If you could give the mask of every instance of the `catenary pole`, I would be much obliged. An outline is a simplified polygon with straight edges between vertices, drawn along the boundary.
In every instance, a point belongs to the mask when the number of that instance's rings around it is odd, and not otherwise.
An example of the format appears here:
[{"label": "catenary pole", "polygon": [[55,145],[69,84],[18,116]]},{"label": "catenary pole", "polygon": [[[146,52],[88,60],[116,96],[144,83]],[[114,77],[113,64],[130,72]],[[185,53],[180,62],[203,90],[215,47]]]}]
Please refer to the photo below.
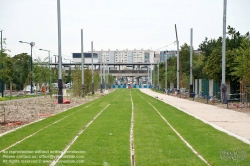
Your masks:
[{"label": "catenary pole", "polygon": [[99,56],[100,54],[100,93],[104,92],[103,91],[102,78],[102,52],[100,52]]},{"label": "catenary pole", "polygon": [[83,46],[83,29],[81,29],[81,67],[82,81],[82,86],[81,84],[82,88],[82,98],[84,98],[84,92],[85,94],[84,90],[85,86],[84,85],[84,67],[85,59],[83,51],[84,47]]},{"label": "catenary pole", "polygon": [[57,8],[58,24],[58,59],[59,63],[58,68],[58,104],[63,104],[63,95],[62,88],[63,90],[62,75],[62,60],[61,43],[61,23],[60,6],[60,0],[57,0]]},{"label": "catenary pole", "polygon": [[227,88],[225,78],[225,65],[226,57],[225,53],[226,49],[226,12],[227,4],[227,0],[224,0],[223,11],[223,32],[222,49],[222,74],[221,91],[221,102],[225,104],[226,102],[227,104],[227,99],[226,94]]},{"label": "catenary pole", "polygon": [[177,33],[177,28],[175,23],[176,38],[177,48],[177,90],[179,90],[179,43]]},{"label": "catenary pole", "polygon": [[92,63],[92,95],[94,95],[94,79],[93,66],[93,41],[91,41],[91,49]]},{"label": "catenary pole", "polygon": [[189,84],[190,88],[190,97],[193,97],[193,82],[192,84],[193,80],[192,71],[192,66],[193,52],[193,28],[191,28],[190,33],[190,86]]}]

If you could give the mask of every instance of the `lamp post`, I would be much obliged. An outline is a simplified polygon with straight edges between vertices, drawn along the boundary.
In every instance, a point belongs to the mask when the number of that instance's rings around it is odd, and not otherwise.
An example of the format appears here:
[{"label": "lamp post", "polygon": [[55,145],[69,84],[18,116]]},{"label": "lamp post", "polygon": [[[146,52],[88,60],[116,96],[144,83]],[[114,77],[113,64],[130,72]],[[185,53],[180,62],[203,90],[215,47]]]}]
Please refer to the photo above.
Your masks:
[{"label": "lamp post", "polygon": [[29,93],[32,93],[32,86],[33,88],[32,81],[32,49],[35,44],[35,42],[29,42],[31,43],[28,42],[20,41],[18,42],[23,43],[30,44],[31,48],[31,53],[30,64],[31,78],[31,83],[30,81],[31,88],[31,92]]},{"label": "lamp post", "polygon": [[73,60],[69,59],[64,58],[64,60],[69,60],[70,62],[69,75],[70,80],[69,78],[70,81],[70,86],[71,84],[71,65],[72,61]]},{"label": "lamp post", "polygon": [[50,66],[50,50],[40,49],[39,50],[43,51],[47,51],[48,52],[49,60],[49,87],[51,83],[51,79]]},{"label": "lamp post", "polygon": [[[2,31],[4,30],[0,30],[1,34],[1,51],[2,65],[2,71],[4,67],[3,62],[3,53],[2,44],[3,46],[2,37]],[[3,71],[2,72],[2,80],[1,87],[2,97],[4,97],[4,84]]]}]

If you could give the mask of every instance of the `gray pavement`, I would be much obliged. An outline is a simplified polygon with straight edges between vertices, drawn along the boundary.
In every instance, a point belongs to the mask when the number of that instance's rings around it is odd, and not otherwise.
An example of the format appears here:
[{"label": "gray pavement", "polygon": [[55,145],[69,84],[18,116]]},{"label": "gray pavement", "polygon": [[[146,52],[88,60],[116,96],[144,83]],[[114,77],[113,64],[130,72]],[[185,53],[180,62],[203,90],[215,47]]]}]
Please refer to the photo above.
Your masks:
[{"label": "gray pavement", "polygon": [[246,143],[250,144],[250,116],[249,114],[228,109],[221,108],[217,106],[201,103],[195,101],[184,99],[155,92],[149,89],[140,89],[141,91],[142,92],[154,97],[158,96],[158,99],[179,109],[184,112],[193,116],[198,119],[199,119],[215,128],[235,137],[241,140]]}]

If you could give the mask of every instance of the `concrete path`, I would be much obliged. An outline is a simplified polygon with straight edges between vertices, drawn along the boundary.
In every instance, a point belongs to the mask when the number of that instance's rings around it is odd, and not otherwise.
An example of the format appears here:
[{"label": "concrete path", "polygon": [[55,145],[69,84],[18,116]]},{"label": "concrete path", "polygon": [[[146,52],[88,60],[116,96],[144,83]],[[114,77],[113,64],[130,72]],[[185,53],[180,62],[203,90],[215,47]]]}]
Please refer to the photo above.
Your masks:
[{"label": "concrete path", "polygon": [[233,110],[221,108],[211,105],[197,102],[189,100],[158,93],[153,91],[149,89],[140,89],[141,91],[142,92],[154,97],[158,96],[158,98],[166,103],[171,105],[193,116],[198,119],[202,120],[204,122],[209,124],[215,128],[222,131],[227,133],[249,144],[250,144],[250,115],[246,113],[238,112]]}]

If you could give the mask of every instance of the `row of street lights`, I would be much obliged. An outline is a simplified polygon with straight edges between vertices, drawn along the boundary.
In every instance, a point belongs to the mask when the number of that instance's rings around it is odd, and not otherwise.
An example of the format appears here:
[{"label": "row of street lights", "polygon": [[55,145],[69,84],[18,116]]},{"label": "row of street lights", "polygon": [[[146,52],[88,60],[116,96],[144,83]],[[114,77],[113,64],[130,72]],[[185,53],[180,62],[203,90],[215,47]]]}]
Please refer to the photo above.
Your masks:
[{"label": "row of street lights", "polygon": [[[33,87],[32,80],[32,68],[33,64],[32,61],[33,63],[32,58],[32,51],[33,47],[35,44],[35,42],[30,42],[30,43],[28,42],[20,41],[18,42],[23,43],[30,44],[31,48],[31,54],[30,65],[31,79],[30,86],[31,84],[31,94],[32,92]],[[48,52],[49,64],[49,69],[51,68],[50,65],[51,63],[50,50],[43,49],[39,49],[39,50]],[[71,71],[71,64],[72,60],[70,59],[65,59],[64,57],[64,60],[69,60],[70,62],[70,73]],[[49,86],[51,83],[51,75],[49,78]],[[55,58],[56,59],[56,57],[57,56],[59,55],[55,55],[54,54]],[[55,64],[56,62],[56,61],[55,59]],[[2,80],[3,82],[3,79]],[[71,83],[71,80],[70,81]],[[3,86],[3,83],[2,84]]]},{"label": "row of street lights", "polygon": [[[61,47],[61,24],[60,7],[60,0],[57,0],[57,6],[58,24],[58,58],[59,62],[58,67],[59,74],[58,75],[58,88],[59,86],[58,95],[58,104],[62,104],[63,102],[62,87],[62,70],[61,66],[62,64]],[[32,61],[32,53],[33,47],[35,44],[35,42],[30,42],[18,41],[21,43],[25,43],[30,45],[31,47],[30,67],[30,83],[31,89],[30,93],[32,93],[33,86],[32,81]],[[3,46],[2,37],[2,30],[0,30],[1,34],[1,50],[2,66],[1,68],[3,69],[3,54],[2,44]],[[2,83],[1,85],[2,97],[4,97],[4,81],[3,72],[2,75]],[[50,50],[40,49],[39,50],[43,51],[47,51],[49,55],[49,69],[50,67]],[[49,77],[49,85],[51,81]],[[71,64],[71,59],[70,62]]]}]

